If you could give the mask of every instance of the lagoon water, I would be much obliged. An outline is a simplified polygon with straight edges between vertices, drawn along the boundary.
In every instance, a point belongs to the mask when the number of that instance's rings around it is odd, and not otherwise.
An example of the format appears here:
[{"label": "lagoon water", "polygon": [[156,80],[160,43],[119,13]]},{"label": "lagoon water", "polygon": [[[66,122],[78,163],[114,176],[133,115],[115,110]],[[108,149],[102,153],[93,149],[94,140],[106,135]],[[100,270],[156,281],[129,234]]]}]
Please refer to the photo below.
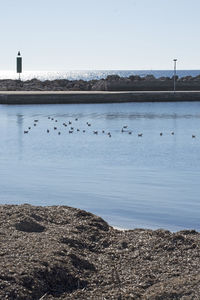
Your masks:
[{"label": "lagoon water", "polygon": [[[187,228],[200,230],[200,129],[200,102],[185,103],[145,103],[60,105],[0,106],[0,204],[16,204],[29,203],[35,205],[67,205],[87,210],[102,217],[114,226],[122,228],[163,228],[175,231]],[[125,124],[133,134],[122,133],[121,129]],[[72,120],[72,124],[65,127],[61,124]],[[74,133],[69,134],[70,126],[74,127]],[[37,126],[33,126],[35,119],[38,119]],[[93,130],[98,130],[98,135],[93,134]],[[23,133],[31,126],[28,134]],[[138,137],[138,133],[143,133],[143,137]],[[107,132],[111,132],[111,137],[107,136]],[[48,119],[50,115],[54,120]],[[86,122],[92,123],[90,127]],[[197,138],[192,138],[193,133]],[[52,129],[56,126],[57,130]]]}]

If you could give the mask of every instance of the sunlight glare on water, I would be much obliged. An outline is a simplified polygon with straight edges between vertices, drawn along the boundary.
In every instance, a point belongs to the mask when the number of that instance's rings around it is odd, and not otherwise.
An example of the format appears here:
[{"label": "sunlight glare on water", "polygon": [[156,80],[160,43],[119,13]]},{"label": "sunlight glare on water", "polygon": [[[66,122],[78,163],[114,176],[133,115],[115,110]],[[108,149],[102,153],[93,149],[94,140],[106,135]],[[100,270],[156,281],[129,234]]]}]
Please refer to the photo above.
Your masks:
[{"label": "sunlight glare on water", "polygon": [[[175,74],[173,70],[77,70],[55,71],[29,71],[23,70],[21,76],[21,80],[24,81],[34,79],[34,78],[42,81],[47,80],[67,79],[68,80],[80,80],[80,79],[88,81],[89,80],[106,78],[109,75],[118,75],[121,77],[128,77],[132,75],[138,75],[142,77],[149,75],[153,75],[157,78],[162,77],[171,77]],[[190,76],[196,77],[200,75],[200,70],[177,70],[177,74],[179,77]],[[0,71],[0,80],[7,79],[18,79],[18,74],[14,71]]]}]

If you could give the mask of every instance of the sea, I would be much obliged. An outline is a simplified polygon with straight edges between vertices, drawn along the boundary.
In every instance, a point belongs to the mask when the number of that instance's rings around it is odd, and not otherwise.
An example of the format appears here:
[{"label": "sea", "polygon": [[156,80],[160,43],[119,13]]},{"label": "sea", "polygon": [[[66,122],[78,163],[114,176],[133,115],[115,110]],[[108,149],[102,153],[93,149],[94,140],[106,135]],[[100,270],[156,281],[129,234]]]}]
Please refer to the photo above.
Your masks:
[{"label": "sea", "polygon": [[[161,103],[141,103],[45,105],[16,105],[10,106],[0,105],[0,204],[21,204],[26,203],[43,206],[64,205],[75,207],[89,211],[102,217],[112,226],[123,229],[146,228],[154,229],[161,228],[173,231],[177,231],[185,229],[194,229],[200,232],[200,157],[199,153],[200,145],[200,102],[191,102],[189,98],[187,102]],[[97,78],[91,74],[82,73],[82,78]],[[187,71],[187,75],[197,76],[199,71]],[[54,78],[43,74],[39,79]],[[125,76],[130,76],[129,71],[120,71]],[[158,76],[169,76],[163,70]],[[105,71],[104,77],[108,76],[109,71]],[[61,78],[59,74],[56,78]]]},{"label": "sea", "polygon": [[[73,80],[77,80],[81,79],[86,81],[94,79],[100,79],[105,78],[109,75],[118,75],[121,77],[128,77],[132,75],[138,75],[142,77],[148,75],[152,75],[158,78],[163,76],[168,77],[172,77],[174,74],[174,70],[70,70],[66,71],[23,71],[21,75],[21,80],[25,81],[26,80],[30,80],[34,78],[38,79],[42,81],[47,80],[64,79]],[[177,70],[176,73],[179,77],[192,76],[196,76],[200,75],[200,70]],[[0,79],[18,79],[18,74],[14,71],[0,71]]]}]

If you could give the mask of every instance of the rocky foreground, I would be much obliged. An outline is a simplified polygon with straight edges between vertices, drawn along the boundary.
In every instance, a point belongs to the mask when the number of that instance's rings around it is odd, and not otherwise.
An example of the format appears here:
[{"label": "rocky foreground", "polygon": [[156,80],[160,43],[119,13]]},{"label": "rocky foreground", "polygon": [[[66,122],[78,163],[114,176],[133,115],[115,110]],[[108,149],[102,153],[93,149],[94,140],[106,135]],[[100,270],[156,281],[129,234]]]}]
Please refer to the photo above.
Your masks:
[{"label": "rocky foreground", "polygon": [[200,233],[193,230],[186,230],[175,233],[163,230],[152,230],[138,229],[126,231],[119,231],[109,226],[103,219],[85,211],[65,206],[41,207],[36,207],[26,204],[21,206],[13,205],[0,205],[0,238],[1,242],[0,253],[0,299],[40,300],[61,299],[138,299],[150,300],[169,299],[180,299],[184,300],[195,299],[200,299]]},{"label": "rocky foreground", "polygon": [[[109,75],[106,79],[92,80],[88,81],[80,80],[66,80],[68,79],[48,80],[42,81],[35,79],[24,81],[7,79],[3,80],[0,80],[0,91],[168,91],[173,90],[174,86],[174,78],[164,77],[156,78],[152,75],[148,75],[144,77],[137,76],[121,77],[117,75]],[[182,90],[200,90],[200,75],[195,77],[189,76],[179,78],[176,75],[176,89],[181,91]]]}]

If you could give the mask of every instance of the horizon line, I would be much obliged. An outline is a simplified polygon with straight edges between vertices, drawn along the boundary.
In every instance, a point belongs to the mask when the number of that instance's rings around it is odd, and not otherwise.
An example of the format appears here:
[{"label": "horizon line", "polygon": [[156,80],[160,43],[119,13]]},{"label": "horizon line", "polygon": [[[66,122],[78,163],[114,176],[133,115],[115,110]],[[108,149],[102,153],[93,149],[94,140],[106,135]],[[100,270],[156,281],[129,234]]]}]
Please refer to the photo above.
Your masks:
[{"label": "horizon line", "polygon": [[[152,71],[174,71],[174,69],[69,69],[65,70],[23,70],[23,72],[69,72],[73,71],[77,72],[84,71]],[[200,69],[178,69],[175,71],[200,71]],[[0,70],[0,72],[12,72],[16,73],[16,71],[14,70],[10,70],[11,69],[7,70]]]}]

